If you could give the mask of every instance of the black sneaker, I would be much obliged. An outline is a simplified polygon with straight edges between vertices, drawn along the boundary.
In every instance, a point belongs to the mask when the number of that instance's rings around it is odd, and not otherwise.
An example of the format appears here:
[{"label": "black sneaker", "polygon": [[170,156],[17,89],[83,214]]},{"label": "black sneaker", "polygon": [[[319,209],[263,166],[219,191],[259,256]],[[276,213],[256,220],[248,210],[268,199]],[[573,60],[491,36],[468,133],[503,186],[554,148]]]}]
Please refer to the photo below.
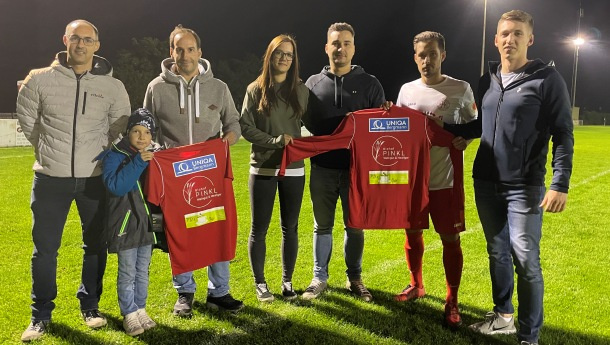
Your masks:
[{"label": "black sneaker", "polygon": [[270,292],[266,283],[265,282],[263,283],[259,283],[255,284],[256,290],[257,299],[261,302],[265,302],[269,303],[274,301],[274,297],[272,293]]},{"label": "black sneaker", "polygon": [[225,295],[220,297],[213,297],[208,295],[206,304],[207,308],[224,310],[231,312],[236,312],[243,308],[243,302],[239,300],[233,298],[229,292]]},{"label": "black sneaker", "polygon": [[179,296],[174,306],[173,315],[181,317],[185,317],[187,318],[192,316],[192,309],[194,298],[194,293],[179,293]]},{"label": "black sneaker", "polygon": [[86,325],[91,328],[99,328],[104,326],[108,323],[104,315],[100,313],[98,309],[94,309],[90,310],[82,311],[82,316],[84,320]]},{"label": "black sneaker", "polygon": [[291,282],[283,282],[281,286],[281,289],[283,297],[287,300],[292,300],[298,297],[294,290]]},{"label": "black sneaker", "polygon": [[27,342],[38,339],[44,334],[50,322],[49,320],[33,320],[22,334],[21,337],[21,341]]}]

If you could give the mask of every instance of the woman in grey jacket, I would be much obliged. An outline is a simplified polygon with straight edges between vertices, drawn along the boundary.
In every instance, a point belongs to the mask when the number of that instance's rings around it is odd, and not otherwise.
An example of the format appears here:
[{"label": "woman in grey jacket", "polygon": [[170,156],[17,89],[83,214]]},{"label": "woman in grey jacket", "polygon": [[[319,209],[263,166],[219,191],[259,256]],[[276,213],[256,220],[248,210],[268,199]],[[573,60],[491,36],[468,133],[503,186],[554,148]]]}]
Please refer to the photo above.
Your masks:
[{"label": "woman in grey jacket", "polygon": [[248,86],[243,105],[240,122],[243,137],[252,143],[251,147],[249,184],[252,220],[249,241],[249,257],[255,281],[257,297],[261,302],[272,302],[274,298],[267,285],[264,274],[264,266],[266,251],[265,239],[272,215],[276,191],[279,190],[280,214],[282,233],[282,260],[283,268],[281,290],[285,299],[293,299],[297,297],[291,282],[298,251],[298,238],[297,231],[304,186],[304,162],[300,161],[291,164],[286,171],[286,177],[278,180],[277,173],[281,162],[283,147],[300,136],[302,119],[306,115],[309,91],[299,78],[299,68],[296,41],[288,35],[279,35],[270,42],[264,55],[262,71],[258,78]]}]

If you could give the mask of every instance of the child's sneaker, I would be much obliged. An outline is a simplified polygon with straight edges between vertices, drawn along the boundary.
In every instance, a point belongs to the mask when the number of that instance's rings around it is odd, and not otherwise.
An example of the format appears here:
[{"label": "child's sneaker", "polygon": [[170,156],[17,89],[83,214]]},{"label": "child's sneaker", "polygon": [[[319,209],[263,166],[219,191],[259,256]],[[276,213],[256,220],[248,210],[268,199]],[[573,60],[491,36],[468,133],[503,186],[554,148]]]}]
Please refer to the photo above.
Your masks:
[{"label": "child's sneaker", "polygon": [[310,284],[306,289],[302,296],[303,300],[311,300],[316,298],[326,289],[327,285],[327,283],[320,280],[316,278],[314,278]]},{"label": "child's sneaker", "polygon": [[123,327],[127,335],[134,336],[144,333],[144,329],[141,324],[139,320],[138,313],[138,311],[135,311],[124,316],[123,325]]},{"label": "child's sneaker", "polygon": [[150,318],[150,316],[146,313],[145,309],[138,309],[137,311],[139,320],[141,325],[144,330],[148,330],[157,326],[156,322]]}]

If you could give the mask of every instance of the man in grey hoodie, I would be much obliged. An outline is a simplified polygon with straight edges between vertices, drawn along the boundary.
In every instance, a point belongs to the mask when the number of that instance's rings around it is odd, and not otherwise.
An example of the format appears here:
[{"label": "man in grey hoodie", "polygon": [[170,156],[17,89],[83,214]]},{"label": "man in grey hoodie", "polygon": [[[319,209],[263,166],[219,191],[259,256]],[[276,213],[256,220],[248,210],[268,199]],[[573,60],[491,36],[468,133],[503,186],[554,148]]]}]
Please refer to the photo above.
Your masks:
[{"label": "man in grey hoodie", "polygon": [[[237,142],[241,134],[239,116],[227,84],[213,77],[209,61],[201,58],[201,41],[196,32],[178,25],[170,35],[170,56],[161,63],[162,74],[149,83],[144,100],[144,107],[152,112],[159,127],[157,140],[160,144],[170,147],[188,145],[221,137],[231,145]],[[233,298],[229,292],[229,261],[213,263],[208,268],[208,287],[207,306],[214,309],[221,309],[235,312],[243,307],[243,303]],[[179,295],[173,311],[174,315],[185,317],[191,317],[196,284],[192,271],[173,276],[173,283]]]}]

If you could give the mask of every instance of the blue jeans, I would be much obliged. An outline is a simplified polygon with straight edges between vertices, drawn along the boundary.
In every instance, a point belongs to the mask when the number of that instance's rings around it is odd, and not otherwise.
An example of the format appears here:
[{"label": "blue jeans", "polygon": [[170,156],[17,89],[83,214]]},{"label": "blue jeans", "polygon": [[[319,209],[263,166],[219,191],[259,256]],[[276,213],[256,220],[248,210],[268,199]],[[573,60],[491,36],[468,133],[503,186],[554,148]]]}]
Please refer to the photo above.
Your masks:
[{"label": "blue jeans", "polygon": [[32,189],[31,200],[31,208],[33,216],[33,225],[32,234],[34,246],[31,262],[32,284],[32,320],[50,320],[52,311],[55,307],[54,300],[57,295],[56,273],[57,269],[57,257],[65,224],[72,202],[75,200],[81,222],[83,246],[83,260],[81,282],[76,296],[80,301],[81,311],[97,309],[103,286],[103,276],[106,265],[107,253],[103,238],[103,225],[105,201],[105,189],[101,176],[85,178],[63,178],[53,177],[39,173],[35,173]]},{"label": "blue jeans", "polygon": [[314,243],[314,266],[313,270],[314,278],[326,282],[329,276],[328,269],[332,251],[333,239],[332,233],[335,219],[335,213],[337,201],[340,197],[342,208],[345,233],[344,240],[344,257],[347,268],[346,273],[349,280],[357,280],[361,279],[363,249],[364,245],[364,233],[362,229],[357,229],[346,226],[349,215],[349,203],[348,199],[350,175],[349,170],[323,168],[312,163],[310,177],[310,191],[314,216],[314,233],[313,237]]},{"label": "blue jeans", "polygon": [[124,316],[138,310],[145,308],[148,291],[149,277],[149,268],[152,252],[152,244],[140,247],[124,250],[118,252],[118,263],[117,292],[119,305],[121,313]]},{"label": "blue jeans", "polygon": [[543,294],[544,288],[542,272],[540,264],[540,244],[543,212],[540,205],[545,193],[545,186],[513,186],[478,180],[474,180],[474,189],[477,208],[487,242],[494,307],[495,312],[509,314],[514,313],[512,298],[514,287],[514,273],[517,273],[517,286],[519,318],[519,339],[537,343],[538,334],[543,322]]},{"label": "blue jeans", "polygon": [[[229,279],[230,275],[229,268],[229,261],[221,261],[208,266],[208,296],[215,297],[221,297],[229,293]],[[197,285],[191,270],[190,272],[186,272],[173,276],[173,285],[178,293],[195,293],[196,291]]]},{"label": "blue jeans", "polygon": [[298,252],[298,223],[301,206],[305,180],[305,176],[286,176],[280,180],[278,177],[262,176],[250,174],[249,185],[252,222],[248,245],[248,251],[252,270],[256,284],[265,282],[264,268],[266,253],[266,237],[272,215],[275,202],[276,191],[278,191],[280,207],[280,223],[282,234],[281,256],[282,260],[282,281],[291,283]]}]

